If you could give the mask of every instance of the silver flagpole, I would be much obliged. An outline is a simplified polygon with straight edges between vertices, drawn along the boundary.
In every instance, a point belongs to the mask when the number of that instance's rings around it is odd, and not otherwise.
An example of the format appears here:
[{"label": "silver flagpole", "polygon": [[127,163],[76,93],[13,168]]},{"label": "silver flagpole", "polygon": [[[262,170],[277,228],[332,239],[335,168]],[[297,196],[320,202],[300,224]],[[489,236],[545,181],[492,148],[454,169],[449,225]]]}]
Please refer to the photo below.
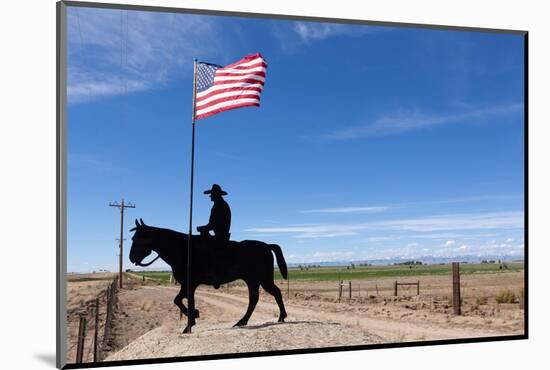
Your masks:
[{"label": "silver flagpole", "polygon": [[188,310],[187,317],[188,319],[185,333],[191,333],[191,328],[194,317],[194,297],[192,297],[193,293],[191,290],[192,285],[191,280],[192,276],[191,269],[192,247],[192,225],[193,197],[194,175],[194,160],[195,138],[196,99],[197,66],[197,59],[194,59],[193,99],[192,114],[192,133],[191,156],[191,165],[190,188],[190,198],[188,239],[187,248],[187,294]]}]

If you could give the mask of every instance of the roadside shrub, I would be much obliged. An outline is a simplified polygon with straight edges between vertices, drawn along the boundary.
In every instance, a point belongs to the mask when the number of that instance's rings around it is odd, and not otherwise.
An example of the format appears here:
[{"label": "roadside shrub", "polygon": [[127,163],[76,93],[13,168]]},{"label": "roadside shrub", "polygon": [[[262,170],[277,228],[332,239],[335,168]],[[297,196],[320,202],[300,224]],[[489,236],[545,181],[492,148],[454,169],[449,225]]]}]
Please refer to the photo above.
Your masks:
[{"label": "roadside shrub", "polygon": [[478,306],[483,305],[487,305],[488,301],[488,297],[486,296],[476,297],[476,303]]},{"label": "roadside shrub", "polygon": [[507,289],[502,291],[495,297],[497,303],[516,303],[517,299],[517,296],[511,290]]}]

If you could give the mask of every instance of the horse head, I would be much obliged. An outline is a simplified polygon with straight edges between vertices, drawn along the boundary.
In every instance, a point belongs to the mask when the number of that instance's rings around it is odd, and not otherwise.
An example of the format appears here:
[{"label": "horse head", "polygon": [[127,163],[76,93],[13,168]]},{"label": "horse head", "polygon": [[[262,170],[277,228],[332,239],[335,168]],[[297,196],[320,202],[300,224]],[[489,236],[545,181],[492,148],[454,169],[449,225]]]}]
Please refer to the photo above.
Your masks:
[{"label": "horse head", "polygon": [[147,256],[151,254],[153,245],[153,230],[148,226],[144,223],[141,218],[139,223],[136,218],[135,223],[135,227],[130,230],[135,232],[132,238],[132,243],[129,256],[131,262],[136,265],[143,266],[142,262]]}]

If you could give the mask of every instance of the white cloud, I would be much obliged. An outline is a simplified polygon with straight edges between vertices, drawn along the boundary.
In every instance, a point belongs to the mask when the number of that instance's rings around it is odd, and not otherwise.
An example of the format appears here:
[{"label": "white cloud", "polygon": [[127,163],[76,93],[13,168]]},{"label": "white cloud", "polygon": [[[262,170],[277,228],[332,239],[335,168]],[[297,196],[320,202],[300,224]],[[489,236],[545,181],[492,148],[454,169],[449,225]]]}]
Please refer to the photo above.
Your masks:
[{"label": "white cloud", "polygon": [[265,233],[274,234],[289,234],[299,238],[313,238],[330,237],[342,235],[356,235],[358,231],[365,229],[364,225],[350,224],[351,225],[339,224],[323,224],[321,225],[298,226],[266,227],[251,228],[244,230],[247,232],[264,235]]},{"label": "white cloud", "polygon": [[381,212],[386,211],[389,207],[379,206],[372,206],[368,207],[352,207],[330,208],[319,209],[305,210],[299,211],[299,213],[360,213]]},{"label": "white cloud", "polygon": [[374,26],[354,24],[344,24],[317,22],[296,22],[293,26],[293,31],[300,37],[301,41],[308,43],[308,42],[322,40],[332,37],[339,36],[361,36],[367,34],[392,31],[395,28],[384,26]]},{"label": "white cloud", "polygon": [[373,260],[379,260],[399,258],[404,259],[421,259],[426,256],[437,258],[470,257],[481,258],[500,256],[498,258],[517,258],[522,256],[524,250],[522,245],[513,246],[509,248],[494,248],[489,250],[483,249],[479,245],[469,244],[464,244],[454,249],[444,248],[438,249],[407,245],[406,247],[375,248],[364,247],[366,248],[348,250],[344,249],[338,250],[331,250],[298,254],[296,253],[290,253],[287,257],[287,261],[297,263],[325,262],[348,261]]},{"label": "white cloud", "polygon": [[144,91],[150,88],[148,81],[142,80],[129,80],[124,82],[124,87],[121,88],[120,84],[112,80],[101,80],[101,76],[95,77],[90,76],[83,79],[76,78],[71,81],[72,83],[67,86],[67,93],[68,97],[71,102],[81,102],[91,100],[98,97],[121,95],[126,93],[130,93]]},{"label": "white cloud", "polygon": [[441,239],[452,238],[463,237],[464,235],[465,234],[451,233],[428,233],[424,234],[419,234],[409,235],[407,236],[413,238],[434,239]]},{"label": "white cloud", "polygon": [[351,236],[358,235],[358,233],[357,232],[349,231],[343,231],[339,232],[337,231],[335,232],[322,232],[314,233],[316,232],[306,233],[301,234],[294,236],[297,238],[330,238],[346,236]]},{"label": "white cloud", "polygon": [[377,242],[398,240],[407,239],[431,239],[438,240],[436,239],[458,238],[466,238],[464,239],[473,238],[480,238],[487,237],[487,235],[492,235],[494,234],[474,233],[463,234],[455,233],[426,233],[422,234],[390,235],[370,237],[363,239],[358,240],[358,242]]},{"label": "white cloud", "polygon": [[350,257],[355,255],[356,253],[352,251],[332,251],[328,252],[316,252],[310,255],[313,257],[316,258],[330,259],[337,258]]},{"label": "white cloud", "polygon": [[515,104],[503,105],[474,109],[467,111],[459,112],[452,114],[427,114],[418,109],[414,110],[404,110],[380,116],[371,123],[350,127],[319,136],[317,138],[328,141],[333,141],[382,136],[395,135],[415,130],[455,123],[468,122],[487,119],[514,113],[520,113],[523,109],[523,103],[513,103]]},{"label": "white cloud", "polygon": [[380,236],[378,237],[370,237],[365,240],[368,242],[378,242],[387,241],[395,239],[395,237]]},{"label": "white cloud", "polygon": [[523,194],[498,194],[496,195],[487,195],[463,197],[426,201],[410,202],[393,204],[381,206],[360,206],[340,207],[303,210],[297,211],[300,213],[357,213],[380,212],[384,212],[392,209],[417,207],[425,205],[471,202],[479,202],[495,200],[519,199],[523,199]]},{"label": "white cloud", "polygon": [[376,222],[375,225],[379,227],[404,231],[420,231],[424,232],[454,230],[475,230],[490,229],[513,228],[523,228],[523,212],[503,212],[485,213],[463,214],[456,214],[409,219]]},{"label": "white cloud", "polygon": [[338,250],[327,250],[320,252],[314,252],[302,254],[293,254],[292,262],[321,262],[363,260],[390,259],[398,258],[409,259],[421,259],[426,256],[437,258],[472,257],[481,259],[489,257],[496,258],[517,258],[522,256],[524,252],[524,244],[510,244],[502,243],[498,244],[484,243],[479,241],[466,244],[460,244],[457,246],[455,241],[452,245],[457,247],[450,248],[443,245],[439,247],[422,245],[418,243],[410,243],[405,246],[392,246],[381,248],[378,246],[370,246],[368,243],[361,247],[356,246],[351,249],[346,249],[345,244]]},{"label": "white cloud", "polygon": [[469,196],[428,201],[411,202],[393,205],[389,205],[393,208],[402,207],[415,207],[424,205],[443,204],[455,203],[474,202],[478,202],[496,200],[523,199],[525,195],[521,194],[496,194],[494,195],[489,195]]},{"label": "white cloud", "polygon": [[194,57],[210,56],[217,53],[216,34],[216,25],[211,17],[191,15],[107,9],[79,8],[74,7],[68,10],[68,99],[70,103],[82,102],[100,98],[164,87],[169,81],[180,78],[185,74],[192,74],[192,61]]},{"label": "white cloud", "polygon": [[245,229],[246,232],[258,234],[286,234],[293,235],[297,237],[326,237],[335,234],[351,235],[366,230],[380,230],[406,232],[428,232],[470,230],[505,229],[523,229],[523,212],[512,212],[478,213],[470,214],[456,214],[406,219],[401,219],[362,223],[338,224],[327,224],[305,225],[273,227],[260,227]]},{"label": "white cloud", "polygon": [[455,241],[453,240],[450,240],[446,241],[444,245],[445,247],[449,247],[455,244]]}]

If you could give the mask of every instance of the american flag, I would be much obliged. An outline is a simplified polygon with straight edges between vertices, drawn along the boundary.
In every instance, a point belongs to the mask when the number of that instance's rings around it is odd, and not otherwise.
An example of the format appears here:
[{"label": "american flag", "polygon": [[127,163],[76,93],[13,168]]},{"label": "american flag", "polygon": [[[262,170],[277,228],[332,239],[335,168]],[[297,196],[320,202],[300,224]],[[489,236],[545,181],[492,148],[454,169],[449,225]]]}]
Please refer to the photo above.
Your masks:
[{"label": "american flag", "polygon": [[224,67],[208,63],[198,62],[197,69],[196,99],[195,108],[195,119],[201,119],[228,110],[249,106],[260,106],[260,97],[265,81],[267,65],[260,53],[248,55],[242,59],[234,63]]}]

